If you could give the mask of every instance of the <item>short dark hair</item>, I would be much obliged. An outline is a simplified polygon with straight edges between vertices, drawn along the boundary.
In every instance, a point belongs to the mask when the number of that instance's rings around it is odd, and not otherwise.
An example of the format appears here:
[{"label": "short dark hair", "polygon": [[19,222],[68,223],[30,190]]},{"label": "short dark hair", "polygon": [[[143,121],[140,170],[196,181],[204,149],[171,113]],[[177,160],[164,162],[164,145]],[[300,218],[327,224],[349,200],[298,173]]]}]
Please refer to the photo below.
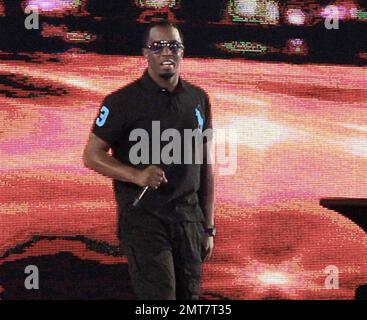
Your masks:
[{"label": "short dark hair", "polygon": [[177,30],[178,30],[181,41],[183,44],[183,35],[181,31],[178,27],[178,26],[174,24],[169,22],[170,21],[162,20],[164,21],[153,22],[148,25],[144,32],[143,37],[143,42],[142,44],[143,48],[147,46],[150,32],[154,27],[173,28]]}]

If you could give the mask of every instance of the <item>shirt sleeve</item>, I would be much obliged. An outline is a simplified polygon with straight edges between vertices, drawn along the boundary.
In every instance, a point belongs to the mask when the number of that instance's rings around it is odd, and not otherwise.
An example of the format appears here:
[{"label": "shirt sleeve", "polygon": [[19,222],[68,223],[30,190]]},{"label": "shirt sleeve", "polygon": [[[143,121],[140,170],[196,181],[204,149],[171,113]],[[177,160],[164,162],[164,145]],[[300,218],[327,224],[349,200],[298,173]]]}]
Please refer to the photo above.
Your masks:
[{"label": "shirt sleeve", "polygon": [[123,132],[126,121],[124,120],[122,108],[121,104],[118,103],[109,97],[104,99],[98,111],[98,113],[94,121],[92,128],[92,132],[97,136],[112,146],[116,143]]}]

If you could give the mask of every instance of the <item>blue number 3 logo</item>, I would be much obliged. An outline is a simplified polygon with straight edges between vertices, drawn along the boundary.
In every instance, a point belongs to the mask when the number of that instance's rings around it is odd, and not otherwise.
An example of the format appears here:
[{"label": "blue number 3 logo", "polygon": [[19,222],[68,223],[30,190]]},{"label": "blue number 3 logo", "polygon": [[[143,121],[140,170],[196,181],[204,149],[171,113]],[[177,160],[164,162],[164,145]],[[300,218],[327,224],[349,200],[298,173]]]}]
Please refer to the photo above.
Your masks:
[{"label": "blue number 3 logo", "polygon": [[102,106],[99,117],[96,120],[96,125],[100,127],[102,127],[105,123],[108,116],[110,112],[108,108],[106,106]]}]

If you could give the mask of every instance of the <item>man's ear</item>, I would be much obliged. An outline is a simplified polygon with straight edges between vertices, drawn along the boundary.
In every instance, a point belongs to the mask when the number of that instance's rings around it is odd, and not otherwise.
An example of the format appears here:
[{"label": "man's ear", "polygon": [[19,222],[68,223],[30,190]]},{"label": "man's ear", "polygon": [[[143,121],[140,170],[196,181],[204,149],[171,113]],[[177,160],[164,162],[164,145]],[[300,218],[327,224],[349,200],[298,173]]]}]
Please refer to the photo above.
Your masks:
[{"label": "man's ear", "polygon": [[148,49],[146,48],[142,48],[142,53],[145,58],[148,58]]}]

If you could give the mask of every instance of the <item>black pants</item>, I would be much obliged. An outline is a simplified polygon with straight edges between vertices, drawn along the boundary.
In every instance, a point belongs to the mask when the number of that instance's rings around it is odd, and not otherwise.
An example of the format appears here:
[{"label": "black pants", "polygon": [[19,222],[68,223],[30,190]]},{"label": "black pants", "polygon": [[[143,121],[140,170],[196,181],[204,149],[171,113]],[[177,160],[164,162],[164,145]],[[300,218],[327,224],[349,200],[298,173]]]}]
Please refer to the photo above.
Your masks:
[{"label": "black pants", "polygon": [[121,213],[120,222],[120,230],[121,244],[124,252],[128,258],[130,276],[134,290],[139,299],[150,300],[193,300],[199,298],[202,263],[202,241],[204,234],[203,222],[194,222],[186,221],[175,223],[165,223],[155,216],[141,208],[130,207]]}]

